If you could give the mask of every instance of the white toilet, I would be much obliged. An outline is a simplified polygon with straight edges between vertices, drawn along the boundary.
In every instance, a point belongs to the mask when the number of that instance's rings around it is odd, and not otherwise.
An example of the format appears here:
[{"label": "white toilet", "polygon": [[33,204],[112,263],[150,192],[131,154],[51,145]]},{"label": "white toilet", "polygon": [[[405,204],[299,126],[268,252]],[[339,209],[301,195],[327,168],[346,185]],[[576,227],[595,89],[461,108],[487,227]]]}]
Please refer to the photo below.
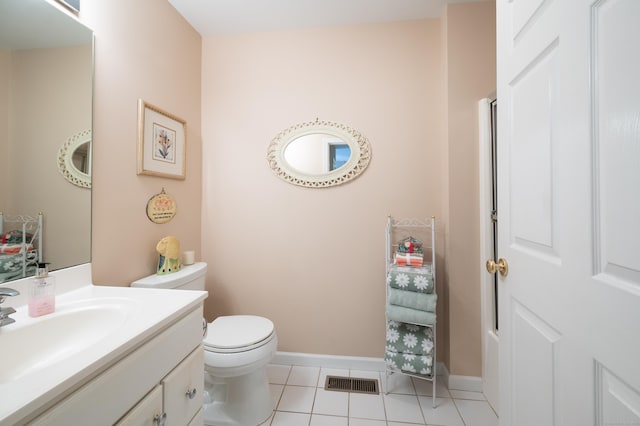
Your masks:
[{"label": "white toilet", "polygon": [[[269,419],[273,408],[267,376],[266,368],[277,348],[277,338],[273,323],[266,318],[248,315],[220,316],[209,324],[203,341],[204,351],[204,380],[205,384],[204,407],[204,425],[228,425],[257,426]],[[188,290],[205,290],[206,263],[200,262],[192,265],[183,266],[180,271],[165,275],[152,275],[133,282],[131,287],[158,288]]]}]

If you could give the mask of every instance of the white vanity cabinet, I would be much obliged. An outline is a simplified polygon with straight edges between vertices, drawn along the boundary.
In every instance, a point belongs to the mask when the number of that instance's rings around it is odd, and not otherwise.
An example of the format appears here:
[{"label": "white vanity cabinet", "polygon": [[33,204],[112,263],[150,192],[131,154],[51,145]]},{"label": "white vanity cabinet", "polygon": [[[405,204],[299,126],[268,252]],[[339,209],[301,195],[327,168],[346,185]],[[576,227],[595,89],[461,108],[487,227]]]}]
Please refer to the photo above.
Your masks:
[{"label": "white vanity cabinet", "polygon": [[163,426],[186,426],[199,410],[202,410],[203,372],[203,350],[200,345],[168,375],[141,401],[116,423],[116,426],[139,426],[144,425]]},{"label": "white vanity cabinet", "polygon": [[202,304],[145,342],[139,345],[85,384],[57,402],[28,424],[37,425],[150,425],[182,426],[195,425],[202,417],[203,387]]}]

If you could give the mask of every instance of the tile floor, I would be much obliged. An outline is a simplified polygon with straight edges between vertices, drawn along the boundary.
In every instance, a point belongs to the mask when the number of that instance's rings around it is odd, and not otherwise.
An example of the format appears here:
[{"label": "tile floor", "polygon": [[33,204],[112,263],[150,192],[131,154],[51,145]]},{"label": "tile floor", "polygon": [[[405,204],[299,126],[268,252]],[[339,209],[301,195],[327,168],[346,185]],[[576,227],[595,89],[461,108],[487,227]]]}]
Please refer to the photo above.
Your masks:
[{"label": "tile floor", "polygon": [[[270,364],[267,369],[271,388],[274,410],[272,417],[260,426],[397,426],[418,425],[441,426],[498,426],[498,418],[482,393],[452,390],[448,390],[442,380],[436,382],[437,409],[432,408],[432,383],[398,374],[391,377],[391,393],[385,394],[384,372],[349,370]],[[324,386],[326,375],[379,379],[382,391],[379,395],[375,395],[330,391],[325,391]]]}]

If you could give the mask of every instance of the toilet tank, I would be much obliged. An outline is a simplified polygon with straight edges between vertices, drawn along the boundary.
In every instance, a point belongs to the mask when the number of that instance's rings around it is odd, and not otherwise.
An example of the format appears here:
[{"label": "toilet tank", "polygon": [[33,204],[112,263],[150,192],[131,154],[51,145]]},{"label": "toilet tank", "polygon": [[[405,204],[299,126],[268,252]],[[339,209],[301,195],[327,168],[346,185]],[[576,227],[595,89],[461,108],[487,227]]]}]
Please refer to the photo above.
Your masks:
[{"label": "toilet tank", "polygon": [[178,272],[162,275],[155,274],[142,278],[131,283],[131,287],[152,288],[172,289],[191,290],[205,290],[205,277],[208,265],[204,262],[198,262],[191,265],[184,265]]}]

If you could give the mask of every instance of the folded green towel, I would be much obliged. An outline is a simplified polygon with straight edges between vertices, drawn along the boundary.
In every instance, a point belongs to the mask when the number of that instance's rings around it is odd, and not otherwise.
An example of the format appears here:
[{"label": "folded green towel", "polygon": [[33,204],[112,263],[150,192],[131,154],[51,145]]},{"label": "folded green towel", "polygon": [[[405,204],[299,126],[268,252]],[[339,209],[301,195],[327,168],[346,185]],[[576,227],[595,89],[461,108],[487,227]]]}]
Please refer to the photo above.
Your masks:
[{"label": "folded green towel", "polygon": [[387,282],[390,287],[408,291],[423,293],[434,293],[434,284],[433,275],[430,267],[392,266],[387,276]]},{"label": "folded green towel", "polygon": [[410,291],[401,290],[394,288],[389,288],[389,304],[396,305],[428,312],[435,312],[437,301],[437,294],[427,294]]},{"label": "folded green towel", "polygon": [[436,321],[436,314],[433,312],[428,312],[395,305],[387,304],[386,309],[386,313],[387,319],[405,323],[433,325]]},{"label": "folded green towel", "polygon": [[432,377],[433,367],[433,355],[418,355],[407,353],[401,353],[386,351],[385,354],[385,362],[391,369],[421,375],[427,377]]},{"label": "folded green towel", "polygon": [[434,348],[433,337],[433,329],[429,327],[403,323],[395,321],[387,321],[386,342],[386,351],[402,353],[410,353],[416,355],[427,355],[432,353]]}]

